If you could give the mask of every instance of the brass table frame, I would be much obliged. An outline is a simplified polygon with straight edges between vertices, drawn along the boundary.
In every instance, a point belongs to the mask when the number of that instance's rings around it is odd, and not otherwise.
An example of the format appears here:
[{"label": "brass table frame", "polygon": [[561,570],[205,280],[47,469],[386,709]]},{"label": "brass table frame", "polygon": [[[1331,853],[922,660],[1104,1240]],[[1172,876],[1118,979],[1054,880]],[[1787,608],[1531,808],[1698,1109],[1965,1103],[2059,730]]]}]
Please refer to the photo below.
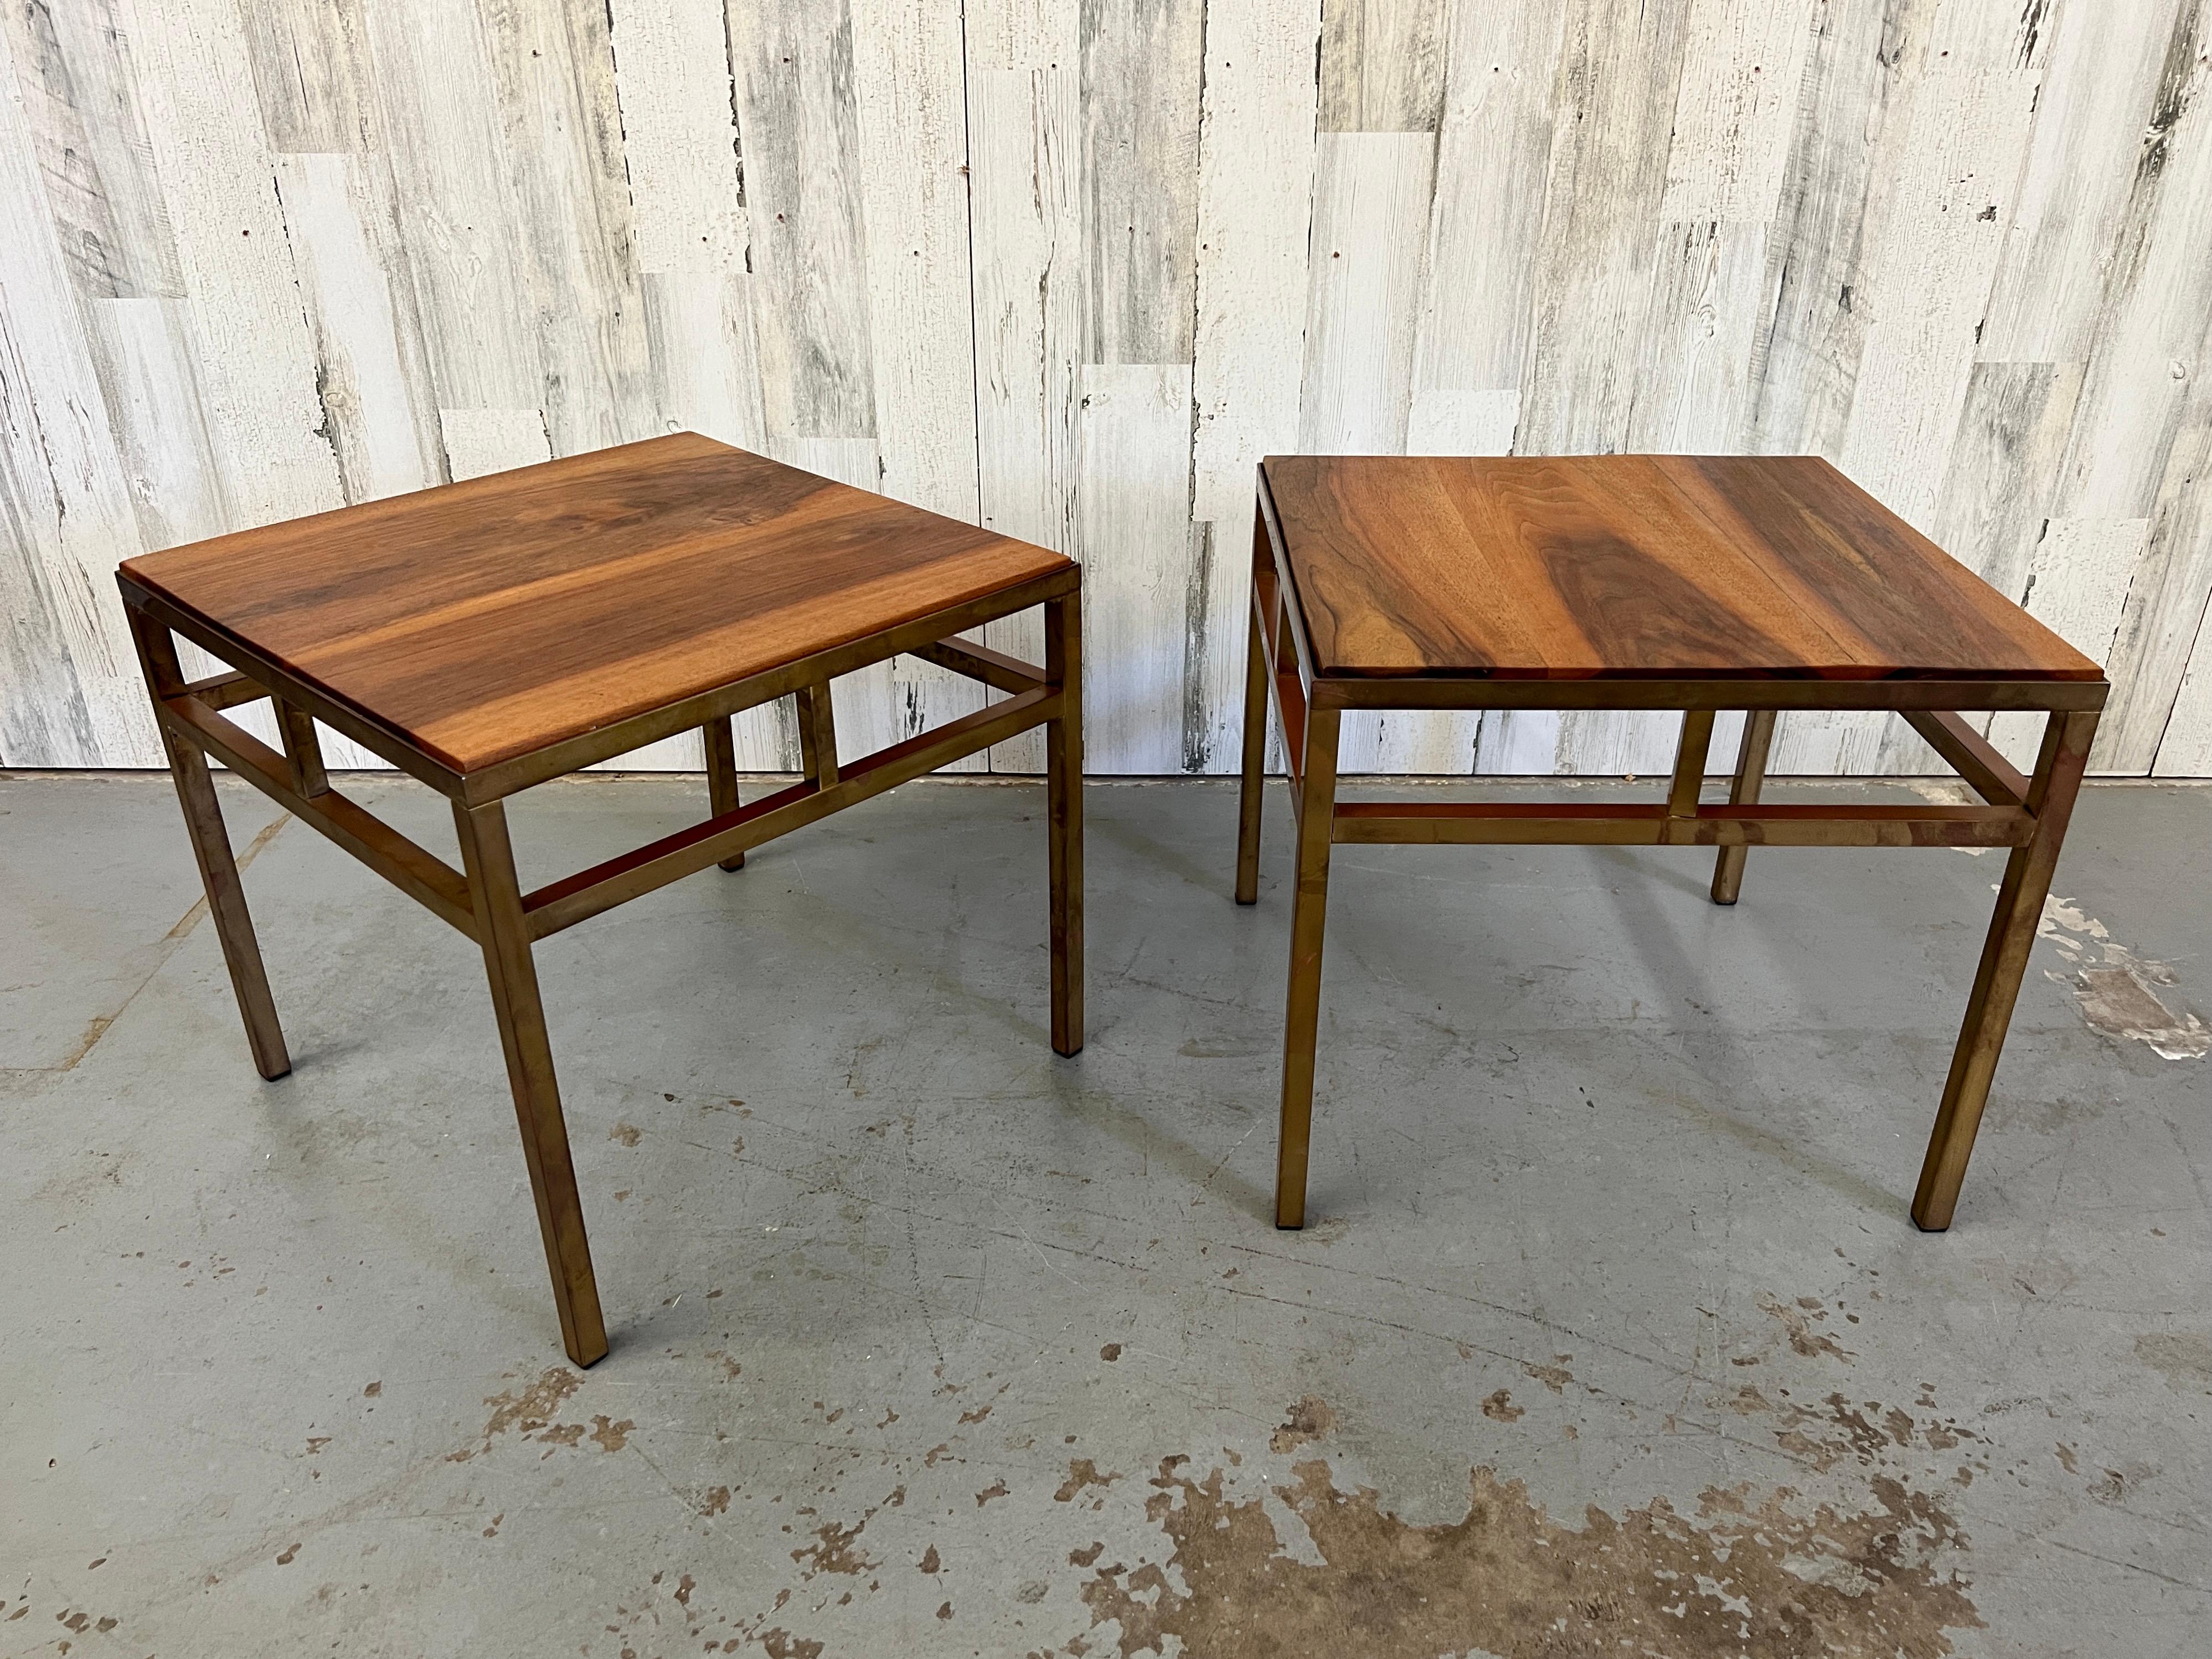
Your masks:
[{"label": "brass table frame", "polygon": [[[131,627],[257,1069],[272,1080],[291,1067],[209,767],[211,756],[482,946],[567,1354],[584,1367],[609,1350],[532,957],[534,942],[712,864],[736,870],[749,849],[1040,725],[1047,731],[1051,1045],[1070,1056],[1084,1044],[1080,571],[1069,567],[467,774],[454,771],[363,711],[328,696],[252,647],[118,573]],[[520,887],[504,809],[507,796],[695,727],[704,734],[711,815],[703,821],[527,893]],[[921,658],[1011,695],[1004,700],[855,761],[838,757],[829,680],[902,653]],[[326,775],[313,727],[319,720],[450,798],[465,869],[458,871],[337,791]],[[796,695],[804,768],[799,782],[739,805],[731,716],[787,695]],[[953,635],[1041,604],[1045,611],[1046,664],[1041,668]],[[271,750],[222,712],[265,697],[272,699],[285,751]],[[174,644],[179,634],[233,666],[234,672],[187,683]]]},{"label": "brass table frame", "polygon": [[[1268,705],[1280,723],[1297,835],[1276,1188],[1276,1225],[1297,1229],[1304,1219],[1323,935],[1333,843],[1659,845],[1718,848],[1711,893],[1715,903],[1735,902],[1749,846],[2010,848],[2011,851],[1911,1211],[1923,1231],[1948,1227],[2109,684],[2105,681],[1732,679],[1511,680],[1480,678],[1336,678],[1317,674],[1264,473],[1255,516],[1235,900],[1255,902]],[[1338,803],[1339,724],[1344,710],[1481,709],[1681,709],[1682,730],[1666,800],[1651,803]],[[1984,805],[1826,806],[1764,805],[1759,799],[1776,714],[1787,708],[1896,711],[1981,797]],[[2049,714],[2033,776],[2023,777],[1956,711],[2042,709]],[[1727,805],[1699,804],[1716,712],[1740,709],[1747,716]]]}]

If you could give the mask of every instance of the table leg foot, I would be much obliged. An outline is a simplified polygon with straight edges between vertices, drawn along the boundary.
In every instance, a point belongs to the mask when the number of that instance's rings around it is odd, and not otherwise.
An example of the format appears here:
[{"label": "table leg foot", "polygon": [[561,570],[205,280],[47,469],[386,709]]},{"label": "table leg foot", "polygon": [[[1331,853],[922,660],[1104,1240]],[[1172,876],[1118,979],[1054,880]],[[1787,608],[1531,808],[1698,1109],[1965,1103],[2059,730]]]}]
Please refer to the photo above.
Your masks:
[{"label": "table leg foot", "polygon": [[498,802],[471,810],[455,802],[454,815],[482,945],[566,1352],[578,1366],[590,1366],[609,1350],[590,1255],[503,806]]},{"label": "table leg foot", "polygon": [[1913,1201],[1911,1218],[1923,1231],[1941,1231],[1950,1226],[1963,1179],[2098,722],[2096,711],[2052,713],[2026,805],[2037,820],[2033,838],[2010,854]]}]

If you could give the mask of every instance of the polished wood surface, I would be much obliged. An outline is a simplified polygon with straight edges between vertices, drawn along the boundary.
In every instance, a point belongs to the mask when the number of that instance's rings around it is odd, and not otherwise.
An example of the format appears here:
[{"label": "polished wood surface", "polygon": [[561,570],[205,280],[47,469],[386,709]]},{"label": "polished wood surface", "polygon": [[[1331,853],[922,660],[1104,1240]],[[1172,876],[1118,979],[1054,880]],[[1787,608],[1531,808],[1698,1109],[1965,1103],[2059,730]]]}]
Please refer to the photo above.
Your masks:
[{"label": "polished wood surface", "polygon": [[[1047,726],[1051,1046],[1073,1055],[1084,1043],[1081,570],[1071,561],[684,434],[128,562],[118,580],[257,1068],[274,1079],[290,1064],[207,763],[214,757],[481,945],[567,1354],[589,1366],[609,1349],[532,952],[535,941],[711,865],[740,870],[748,849],[1042,725]],[[662,737],[701,732],[710,809],[705,820],[525,894],[519,883],[503,798]],[[1007,696],[870,755],[840,756],[830,681],[909,651]],[[450,796],[464,868],[457,871],[333,787],[318,744],[316,721],[331,725]],[[747,804],[740,799],[730,715],[786,696],[795,698],[804,777]],[[1041,605],[1048,658],[1041,668],[959,637],[961,632]],[[273,750],[222,712],[265,696],[271,700],[284,751]],[[186,684],[174,642],[179,634],[233,662],[234,671]]]},{"label": "polished wood surface", "polygon": [[1060,555],[883,498],[686,433],[531,466],[133,558],[121,574],[460,773],[470,773],[1071,566]]},{"label": "polished wood surface", "polygon": [[1560,458],[1269,457],[1261,469],[1320,677],[1481,677],[1500,679],[1719,678],[2098,680],[2101,670],[1817,457],[1564,456]]},{"label": "polished wood surface", "polygon": [[[2100,671],[1818,460],[1620,456],[1518,460],[1347,457],[1272,459],[1261,465],[1255,519],[1235,899],[1257,899],[1267,710],[1278,718],[1297,837],[1279,1123],[1276,1223],[1304,1224],[1331,845],[1345,843],[1704,846],[1719,848],[1711,891],[1716,904],[1736,902],[1750,846],[2008,848],[2012,852],[1911,1211],[1923,1229],[1948,1226],[2107,686]],[[1663,799],[1644,802],[1337,801],[1338,738],[1345,709],[1601,708],[1680,711],[1680,740]],[[1769,805],[1760,799],[1778,709],[1898,711],[1984,799],[1983,805]],[[2023,778],[1956,709],[2044,708],[2047,735],[2033,779]],[[1702,800],[1717,710],[1744,709],[1746,726],[1726,804]]]}]

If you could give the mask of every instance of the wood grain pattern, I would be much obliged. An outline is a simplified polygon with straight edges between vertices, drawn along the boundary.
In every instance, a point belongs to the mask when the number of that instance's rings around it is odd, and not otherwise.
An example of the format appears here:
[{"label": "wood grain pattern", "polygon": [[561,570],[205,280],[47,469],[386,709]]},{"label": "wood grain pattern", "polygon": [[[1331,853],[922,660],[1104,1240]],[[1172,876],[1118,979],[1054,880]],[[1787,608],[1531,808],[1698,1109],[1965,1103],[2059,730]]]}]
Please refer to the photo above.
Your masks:
[{"label": "wood grain pattern", "polygon": [[[0,764],[157,764],[107,573],[121,557],[540,459],[686,429],[1101,564],[1109,626],[1153,644],[1088,658],[1104,703],[1160,726],[1091,745],[1092,767],[1231,768],[1253,467],[1292,447],[1466,454],[1641,451],[1822,454],[2015,602],[2119,595],[2094,771],[2142,775],[2197,750],[2172,736],[2212,576],[2212,0],[23,0],[0,22]],[[1344,721],[1346,768],[1644,769],[1673,738],[1634,715],[1518,709],[1486,714],[1476,744],[1355,713]],[[1804,710],[1779,722],[1774,771],[1911,771],[1935,760],[1899,720]],[[841,681],[836,702],[857,740],[885,741],[973,704],[973,686],[905,659]],[[781,706],[738,717],[740,769],[796,768],[797,730]],[[1084,461],[1085,375],[1142,368],[1152,390],[1093,422]],[[988,624],[997,645],[1033,658],[1043,643],[1026,615]],[[1030,731],[988,763],[1034,775],[1046,755]],[[624,758],[623,765],[696,766],[690,738]],[[324,733],[333,767],[367,758]]]},{"label": "wood grain pattern", "polygon": [[2098,679],[2098,665],[1998,595],[1819,459],[1626,456],[1593,459],[1269,458],[1265,471],[1320,672],[1340,677],[1470,676],[1535,679],[1696,678]]},{"label": "wood grain pattern", "polygon": [[125,563],[124,574],[258,651],[458,772],[468,773],[1066,566],[1060,556],[833,483],[692,434],[678,434],[143,556]]}]

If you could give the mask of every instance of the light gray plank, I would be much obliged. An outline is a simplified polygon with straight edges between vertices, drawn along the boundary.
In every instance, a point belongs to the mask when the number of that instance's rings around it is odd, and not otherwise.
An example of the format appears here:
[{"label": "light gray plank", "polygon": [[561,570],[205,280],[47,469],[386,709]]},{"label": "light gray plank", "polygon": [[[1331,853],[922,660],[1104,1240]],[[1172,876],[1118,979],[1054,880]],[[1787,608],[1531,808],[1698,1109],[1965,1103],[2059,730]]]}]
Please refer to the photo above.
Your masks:
[{"label": "light gray plank", "polygon": [[[2015,603],[2027,592],[2032,562],[2047,522],[2051,500],[2081,380],[2081,364],[1984,362],[1975,365],[1929,532],[1941,546]],[[1909,775],[1942,774],[1948,769],[1902,720],[1882,722],[1875,770]],[[1967,716],[1979,729],[1987,730],[1986,714]]]},{"label": "light gray plank", "polygon": [[734,83],[722,0],[611,0],[610,10],[624,161],[629,182],[638,267],[642,273],[703,272],[724,275],[744,272],[749,237]]},{"label": "light gray plank", "polygon": [[1670,222],[1770,222],[1778,208],[1802,76],[1812,37],[1812,0],[1691,0],[1682,76],[1677,99],[1661,216]]},{"label": "light gray plank", "polygon": [[1514,392],[1521,391],[1537,270],[1534,252],[1541,229],[1553,125],[1553,93],[1567,0],[1528,0],[1512,6],[1461,4],[1452,12],[1445,98],[1439,135],[1431,240],[1416,382],[1420,390]]},{"label": "light gray plank", "polygon": [[1511,453],[1518,420],[1519,394],[1516,389],[1469,391],[1418,390],[1414,394],[1408,418],[1406,452],[1410,454],[1499,456]]},{"label": "light gray plank", "polygon": [[15,767],[155,764],[159,750],[111,575],[117,559],[142,549],[90,356],[79,332],[70,278],[55,234],[8,44],[0,37],[0,224],[11,228],[0,244],[0,761]]},{"label": "light gray plank", "polygon": [[2068,4],[2058,10],[2028,155],[2004,241],[1980,347],[1986,358],[2078,362],[2087,356],[2144,144],[2172,47],[2177,22],[2195,8],[2174,0],[2136,0],[2124,5]]},{"label": "light gray plank", "polygon": [[1318,139],[1310,275],[1298,440],[1303,451],[1328,453],[1394,453],[1404,451],[1424,245],[1429,213],[1434,147],[1427,134],[1325,131]]},{"label": "light gray plank", "polygon": [[2144,556],[2134,575],[2106,667],[2114,684],[2091,761],[2099,769],[2137,775],[2162,762],[2164,738],[2197,630],[2191,623],[2212,588],[2212,338],[2208,338],[2189,362],[2189,392],[2150,520]]},{"label": "light gray plank", "polygon": [[2012,0],[1952,0],[1934,20],[1915,93],[1897,181],[1870,265],[1873,308],[1837,461],[1846,472],[1909,521],[1929,523],[1964,404],[2007,216],[2025,156],[2049,36],[2024,25]]},{"label": "light gray plank", "polygon": [[1519,447],[1527,453],[1618,451],[1626,442],[1638,367],[1633,338],[1647,307],[1656,230],[1685,33],[1683,12],[1634,0],[1573,0],[1567,12],[1554,84],[1553,136],[1536,268],[1531,349],[1523,365]]},{"label": "light gray plank", "polygon": [[[1059,65],[971,70],[968,79],[970,182],[975,246],[974,323],[980,522],[994,530],[1066,553],[1076,550],[1076,476],[1085,264],[1081,247],[1079,76],[1072,59]],[[989,623],[985,643],[1034,663],[1042,660],[1042,618],[1027,615]],[[995,771],[1035,774],[1044,769],[1043,736],[1030,732],[991,750],[988,764]]]},{"label": "light gray plank", "polygon": [[1798,96],[1794,131],[1778,207],[1768,236],[1770,319],[1754,349],[1753,380],[1757,391],[1743,447],[1756,453],[1838,453],[1853,398],[1871,301],[1868,276],[1910,111],[1910,99],[1936,0],[1873,0],[1820,8]]},{"label": "light gray plank", "polygon": [[2156,754],[2154,773],[2161,777],[2212,778],[2212,608],[2200,614],[2188,665]]},{"label": "light gray plank", "polygon": [[503,134],[494,115],[495,91],[483,29],[471,0],[411,0],[408,7],[370,6],[366,12],[378,131],[384,135],[436,395],[447,408],[535,409],[544,399],[544,376],[520,252],[520,234],[507,183]]},{"label": "light gray plank", "polygon": [[553,453],[544,413],[538,409],[448,409],[439,411],[449,475],[457,482],[550,460]]},{"label": "light gray plank", "polygon": [[1192,584],[1186,599],[1185,769],[1206,773],[1235,769],[1240,751],[1255,468],[1261,456],[1297,447],[1306,321],[1317,95],[1312,72],[1322,18],[1318,0],[1216,0],[1207,9],[1203,129],[1199,186],[1192,515],[1195,522]]},{"label": "light gray plank", "polygon": [[99,297],[176,296],[184,292],[167,210],[150,162],[146,118],[138,97],[141,70],[119,0],[23,0],[0,10],[0,33],[5,35],[58,240],[79,292]]},{"label": "light gray plank", "polygon": [[1086,362],[1152,365],[1192,361],[1203,0],[1084,0],[1081,25],[1082,175],[1085,191],[1084,243],[1089,264]]},{"label": "light gray plank", "polygon": [[277,157],[276,182],[314,350],[318,386],[347,501],[360,501],[445,483],[435,404],[410,264],[400,246],[396,206],[389,197],[389,173],[377,159],[343,152],[286,155]]},{"label": "light gray plank", "polygon": [[112,437],[145,547],[156,550],[218,535],[233,527],[233,512],[226,499],[220,469],[210,441],[199,371],[199,351],[187,307],[181,299],[137,298],[89,301],[81,312]]},{"label": "light gray plank", "polygon": [[1088,769],[1101,773],[1164,775],[1182,769],[1186,643],[1185,619],[1192,565],[1188,513],[1189,368],[1181,364],[1094,364],[1083,369],[1080,422],[1079,539],[1085,571],[1086,755]]},{"label": "light gray plank", "polygon": [[774,5],[733,0],[727,13],[737,86],[752,244],[757,338],[769,428],[780,456],[790,439],[842,441],[873,435],[875,417],[865,242],[858,178],[859,143],[853,105],[853,25],[845,0],[804,0]]},{"label": "light gray plank", "polygon": [[963,520],[978,518],[975,386],[970,280],[967,117],[963,93],[962,39],[957,12],[925,0],[852,0],[855,25],[854,94],[861,158],[861,204],[869,261],[869,301],[877,431],[883,493]]},{"label": "light gray plank", "polygon": [[621,146],[622,126],[605,0],[537,0],[537,4],[490,7],[485,38],[504,137],[508,179],[521,233],[520,262],[537,329],[544,383],[541,402],[556,453],[570,454],[651,436],[657,424],[635,255],[630,190]]},{"label": "light gray plank", "polygon": [[1323,10],[1319,61],[1319,118],[1322,131],[1433,132],[1438,126],[1444,93],[1447,23],[1445,0],[1328,0]]},{"label": "light gray plank", "polygon": [[254,87],[268,143],[278,153],[337,152],[373,149],[375,119],[362,0],[238,0]]},{"label": "light gray plank", "polygon": [[1709,220],[1662,224],[1656,239],[1649,306],[1640,332],[1643,368],[1635,385],[1628,428],[1628,447],[1644,452],[1708,453],[1731,451],[1747,420],[1753,396],[1752,361],[1764,313],[1766,252],[1765,224]]}]

